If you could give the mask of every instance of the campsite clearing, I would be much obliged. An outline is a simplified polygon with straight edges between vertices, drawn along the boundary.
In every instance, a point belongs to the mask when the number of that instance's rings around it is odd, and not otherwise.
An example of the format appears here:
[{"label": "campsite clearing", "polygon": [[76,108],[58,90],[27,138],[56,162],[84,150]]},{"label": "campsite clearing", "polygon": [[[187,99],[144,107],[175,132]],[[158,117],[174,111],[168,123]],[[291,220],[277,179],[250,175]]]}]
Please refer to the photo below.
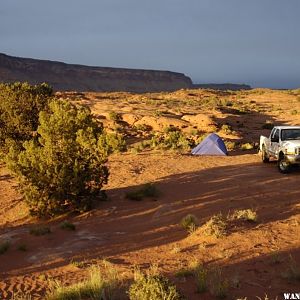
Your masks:
[{"label": "campsite clearing", "polygon": [[[278,173],[273,163],[263,165],[255,149],[243,151],[238,149],[229,152],[229,156],[194,156],[167,151],[146,149],[138,153],[113,154],[109,159],[110,179],[106,187],[109,200],[98,204],[97,208],[84,214],[64,216],[51,221],[34,219],[29,217],[16,188],[16,183],[3,165],[0,170],[0,242],[10,246],[0,256],[0,299],[13,299],[13,293],[20,292],[30,294],[33,299],[43,299],[49,287],[49,281],[57,280],[66,285],[85,280],[88,266],[98,264],[104,271],[115,268],[122,283],[118,299],[127,299],[125,291],[132,279],[134,265],[144,270],[153,264],[174,283],[187,299],[215,299],[214,293],[219,284],[227,282],[227,296],[234,299],[262,297],[266,294],[271,298],[282,296],[282,292],[295,292],[299,284],[297,276],[300,265],[300,192],[298,188],[300,170],[286,176]],[[262,128],[263,124],[274,122],[293,124],[300,121],[296,114],[282,115],[276,109],[298,104],[296,95],[285,92],[265,91],[261,94],[253,92],[219,95],[220,101],[234,101],[239,97],[239,114],[229,104],[226,111],[202,108],[201,114],[211,114],[210,125],[202,130],[206,133],[217,130],[224,140],[255,144],[260,134],[269,130]],[[128,134],[132,128],[109,117],[109,111],[124,113],[130,114],[139,118],[143,114],[153,114],[158,111],[156,103],[162,100],[160,110],[172,100],[190,99],[181,106],[183,114],[199,114],[199,109],[193,104],[198,91],[179,91],[166,94],[134,95],[110,93],[81,95],[80,101],[90,106],[108,128],[117,126]],[[191,269],[195,266],[195,262],[201,263],[210,271],[221,270],[221,278],[209,283],[208,291],[200,295]],[[126,194],[140,189],[147,183],[152,183],[159,193],[136,202],[126,198]],[[224,223],[224,234],[217,237],[204,228],[208,221],[221,212]],[[191,235],[179,224],[187,214],[193,214],[197,219],[197,226]],[[133,136],[128,137],[128,143],[149,138],[146,127],[139,127]],[[254,221],[235,218],[236,211],[248,210],[256,213]],[[173,106],[173,114],[155,117],[160,123],[179,118]],[[31,228],[50,228],[47,234],[37,236],[30,234]],[[62,230],[61,225],[65,219],[75,226],[75,230]],[[242,107],[247,106],[247,113],[241,113]],[[203,92],[203,96],[212,94]],[[107,118],[102,116],[106,112]]]}]

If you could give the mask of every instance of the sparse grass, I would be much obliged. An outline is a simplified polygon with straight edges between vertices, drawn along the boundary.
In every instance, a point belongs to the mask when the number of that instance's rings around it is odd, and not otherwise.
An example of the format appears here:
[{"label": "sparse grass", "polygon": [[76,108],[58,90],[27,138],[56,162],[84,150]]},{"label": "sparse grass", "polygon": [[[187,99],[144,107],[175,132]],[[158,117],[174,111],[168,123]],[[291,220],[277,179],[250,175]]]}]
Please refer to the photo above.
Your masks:
[{"label": "sparse grass", "polygon": [[67,221],[65,221],[60,224],[60,228],[64,230],[74,231],[76,228],[76,226],[72,223],[66,220]]},{"label": "sparse grass", "polygon": [[23,243],[21,245],[20,243],[17,247],[17,250],[24,252],[25,252],[29,249],[27,249],[27,245]]},{"label": "sparse grass", "polygon": [[270,256],[270,260],[271,264],[278,264],[282,262],[283,261],[281,257],[280,256],[278,251],[272,251],[271,255]]},{"label": "sparse grass", "polygon": [[210,220],[206,222],[203,226],[204,230],[204,233],[209,236],[214,236],[218,238],[222,237],[222,236],[226,235],[227,231],[227,221],[221,213],[217,214],[210,218]]},{"label": "sparse grass", "polygon": [[100,299],[111,299],[106,297],[108,291],[112,285],[115,285],[111,282],[104,279],[100,271],[98,266],[92,266],[89,270],[89,278],[82,282],[68,286],[65,286],[58,282],[57,281],[53,282],[50,291],[48,295],[47,300],[74,300],[89,299],[93,300]]},{"label": "sparse grass", "polygon": [[140,201],[144,198],[148,197],[153,198],[157,197],[161,194],[160,193],[154,184],[150,183],[147,183],[139,189],[134,191],[128,192],[126,194],[126,198],[131,200]]},{"label": "sparse grass", "polygon": [[87,263],[86,265],[86,262],[82,261],[72,260],[70,262],[71,265],[77,268],[81,268],[79,269],[86,267]]},{"label": "sparse grass", "polygon": [[0,245],[0,255],[1,255],[8,251],[9,247],[10,247],[10,245],[9,241],[3,241],[5,242],[1,242]]},{"label": "sparse grass", "polygon": [[282,275],[285,278],[289,281],[300,281],[300,267],[297,263],[292,256],[291,254],[289,257],[289,259],[288,266],[286,270]]},{"label": "sparse grass", "polygon": [[15,293],[17,294],[13,293],[12,298],[12,300],[31,300],[33,299],[31,295],[29,293],[21,292],[19,292]]},{"label": "sparse grass", "polygon": [[40,236],[48,234],[52,233],[51,232],[50,228],[46,226],[40,225],[42,226],[37,226],[30,229],[30,234],[34,235],[35,236]]},{"label": "sparse grass", "polygon": [[197,229],[198,225],[198,221],[197,217],[192,214],[189,214],[182,218],[182,219],[180,223],[181,226],[190,233],[194,232]]},{"label": "sparse grass", "polygon": [[228,279],[224,278],[222,271],[222,269],[218,267],[216,267],[212,272],[211,276],[210,285],[210,290],[213,295],[218,298],[222,298],[220,299],[226,298],[228,293],[229,283]]},{"label": "sparse grass", "polygon": [[196,283],[198,293],[202,293],[206,291],[207,291],[208,285],[208,273],[206,269],[202,264],[198,264],[198,265],[194,270],[194,275]]},{"label": "sparse grass", "polygon": [[175,277],[180,278],[185,278],[193,275],[193,271],[187,268],[183,268],[181,269],[177,271],[176,270]]},{"label": "sparse grass", "polygon": [[180,247],[176,245],[176,246],[173,247],[170,252],[172,254],[177,254],[181,252],[181,248]]},{"label": "sparse grass", "polygon": [[168,279],[163,276],[159,274],[156,274],[151,271],[144,274],[139,270],[135,270],[134,277],[134,281],[131,285],[129,289],[128,295],[130,300],[178,300],[182,299],[179,293],[174,285],[170,283]]},{"label": "sparse grass", "polygon": [[231,216],[230,215],[230,219],[234,219],[243,220],[251,222],[257,222],[257,212],[252,209],[245,209],[243,210],[235,210]]}]

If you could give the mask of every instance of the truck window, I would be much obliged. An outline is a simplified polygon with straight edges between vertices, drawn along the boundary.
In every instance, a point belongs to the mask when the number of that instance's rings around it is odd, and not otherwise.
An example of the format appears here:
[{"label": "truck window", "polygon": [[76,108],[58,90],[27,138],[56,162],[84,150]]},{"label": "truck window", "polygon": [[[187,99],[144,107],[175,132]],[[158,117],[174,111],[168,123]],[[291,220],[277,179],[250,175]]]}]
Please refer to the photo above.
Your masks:
[{"label": "truck window", "polygon": [[277,129],[274,134],[273,137],[275,139],[279,141],[279,129]]}]

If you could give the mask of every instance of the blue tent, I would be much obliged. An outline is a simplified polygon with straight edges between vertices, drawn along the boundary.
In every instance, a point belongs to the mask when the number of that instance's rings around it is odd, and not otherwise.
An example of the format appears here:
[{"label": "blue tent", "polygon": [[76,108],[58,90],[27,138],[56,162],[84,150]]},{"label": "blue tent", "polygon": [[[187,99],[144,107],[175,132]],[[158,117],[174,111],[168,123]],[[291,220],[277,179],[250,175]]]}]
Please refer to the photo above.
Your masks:
[{"label": "blue tent", "polygon": [[223,141],[217,134],[213,133],[209,135],[208,135],[204,140],[193,149],[191,153],[194,155],[227,155],[227,150],[225,145]]}]

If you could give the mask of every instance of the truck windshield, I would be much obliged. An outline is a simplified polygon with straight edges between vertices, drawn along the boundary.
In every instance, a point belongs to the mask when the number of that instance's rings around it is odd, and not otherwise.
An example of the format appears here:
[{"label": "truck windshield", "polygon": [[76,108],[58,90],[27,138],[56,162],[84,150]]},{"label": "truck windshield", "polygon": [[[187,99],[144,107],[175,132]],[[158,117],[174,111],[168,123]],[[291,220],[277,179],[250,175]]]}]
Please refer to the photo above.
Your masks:
[{"label": "truck windshield", "polygon": [[300,140],[300,128],[298,129],[282,129],[281,132],[281,139],[282,141],[289,140]]}]

